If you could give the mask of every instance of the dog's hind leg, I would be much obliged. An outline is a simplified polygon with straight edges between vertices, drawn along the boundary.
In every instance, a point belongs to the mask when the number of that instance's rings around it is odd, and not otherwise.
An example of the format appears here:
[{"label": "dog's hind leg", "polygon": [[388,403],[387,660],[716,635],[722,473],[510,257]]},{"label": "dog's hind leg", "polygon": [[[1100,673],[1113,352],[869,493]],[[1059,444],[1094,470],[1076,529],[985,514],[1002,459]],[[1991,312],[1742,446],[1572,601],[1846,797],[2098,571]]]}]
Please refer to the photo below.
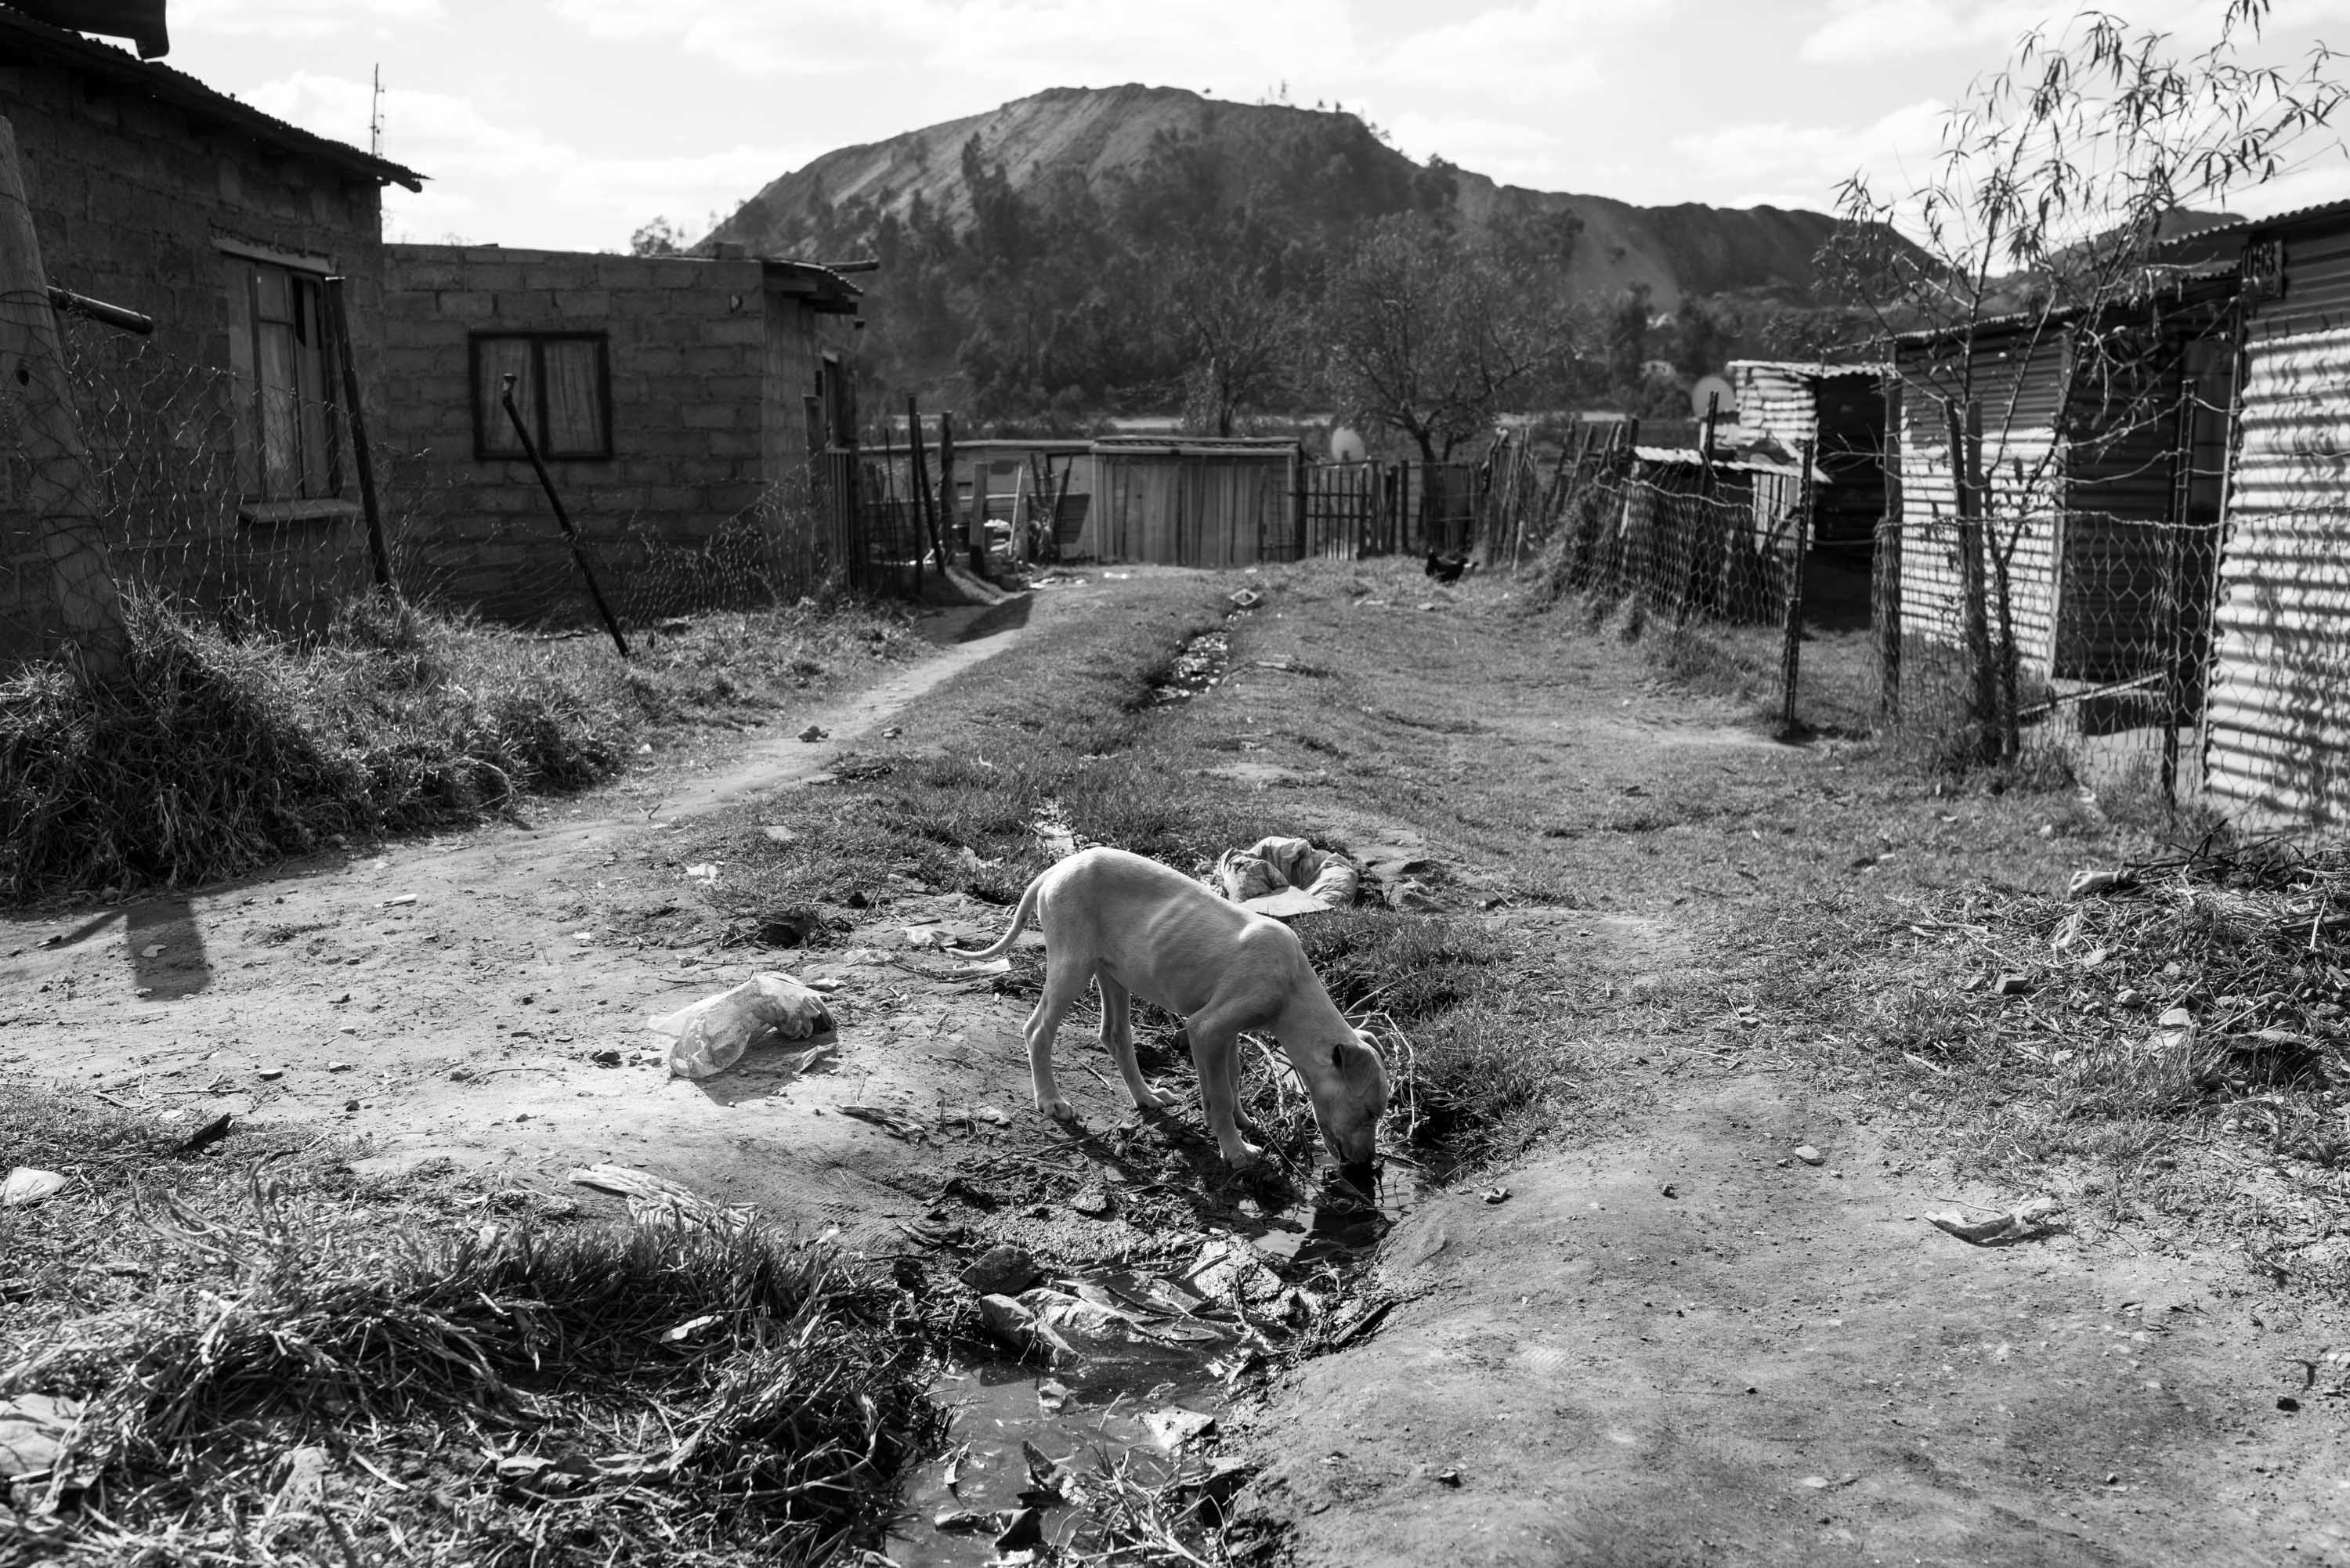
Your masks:
[{"label": "dog's hind leg", "polygon": [[1053,1042],[1067,1012],[1092,977],[1090,971],[1073,962],[1055,962],[1049,951],[1044,992],[1025,1025],[1024,1033],[1031,1070],[1035,1108],[1057,1120],[1074,1120],[1074,1109],[1059,1093],[1052,1064]]},{"label": "dog's hind leg", "polygon": [[1105,971],[1098,971],[1095,977],[1102,997],[1101,1043],[1115,1062],[1136,1106],[1146,1112],[1169,1108],[1174,1102],[1171,1096],[1161,1094],[1143,1076],[1137,1059],[1130,1014],[1130,992]]}]

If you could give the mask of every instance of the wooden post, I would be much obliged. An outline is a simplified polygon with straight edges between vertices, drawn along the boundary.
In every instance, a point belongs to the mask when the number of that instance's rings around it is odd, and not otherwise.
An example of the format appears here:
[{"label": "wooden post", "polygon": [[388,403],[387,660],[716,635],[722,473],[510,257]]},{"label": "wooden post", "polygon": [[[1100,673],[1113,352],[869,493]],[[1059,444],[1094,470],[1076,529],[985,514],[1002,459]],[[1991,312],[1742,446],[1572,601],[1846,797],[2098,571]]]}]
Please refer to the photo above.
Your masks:
[{"label": "wooden post", "polygon": [[[1061,560],[1058,524],[1073,475],[1076,458],[1072,456],[1066,460],[1058,483],[1055,490],[1046,524],[1046,545],[1048,559],[1056,564]],[[1046,474],[1050,476],[1049,458],[1046,463]]]},{"label": "wooden post", "polygon": [[2197,381],[2191,377],[2183,378],[2174,439],[2174,473],[2163,556],[2163,694],[2164,712],[2160,782],[2167,807],[2175,812],[2178,803],[2178,729],[2187,708],[2186,655],[2189,645],[2185,611],[2186,541],[2191,525],[2194,448],[2193,428],[2197,400]]},{"label": "wooden post", "polygon": [[920,524],[928,536],[941,580],[946,576],[948,562],[937,518],[932,508],[925,449],[920,427],[920,418],[915,399],[910,393],[907,399],[908,408],[910,471],[909,479],[917,499]]},{"label": "wooden post", "polygon": [[1872,628],[1876,641],[1878,675],[1878,716],[1881,722],[1898,723],[1901,701],[1903,525],[1904,518],[1901,471],[1903,401],[1902,384],[1890,377],[1885,386],[1886,428],[1883,449],[1885,509],[1878,523],[1872,561]]},{"label": "wooden post", "polygon": [[75,658],[87,674],[102,680],[123,675],[129,663],[129,637],[104,537],[97,491],[72,400],[36,234],[25,194],[13,125],[0,118],[0,390],[20,399],[25,414],[18,442],[28,471],[23,505],[48,562],[49,603],[43,643],[48,649]]},{"label": "wooden post", "polygon": [[336,343],[354,460],[375,583],[396,597],[399,592],[384,533],[373,465],[373,456],[367,432],[361,390],[350,330],[344,276],[337,275],[325,279],[324,295],[330,333]]},{"label": "wooden post", "polygon": [[1797,724],[1796,704],[1799,687],[1801,628],[1804,600],[1804,583],[1815,495],[1814,481],[1814,439],[1807,438],[1801,443],[1800,500],[1793,535],[1784,611],[1782,665],[1782,732],[1794,732]]},{"label": "wooden post", "polygon": [[614,615],[604,597],[588,559],[581,540],[544,464],[526,425],[514,400],[515,375],[510,372],[502,376],[502,403],[548,500],[583,578],[591,600],[623,659],[629,656],[629,647]]}]

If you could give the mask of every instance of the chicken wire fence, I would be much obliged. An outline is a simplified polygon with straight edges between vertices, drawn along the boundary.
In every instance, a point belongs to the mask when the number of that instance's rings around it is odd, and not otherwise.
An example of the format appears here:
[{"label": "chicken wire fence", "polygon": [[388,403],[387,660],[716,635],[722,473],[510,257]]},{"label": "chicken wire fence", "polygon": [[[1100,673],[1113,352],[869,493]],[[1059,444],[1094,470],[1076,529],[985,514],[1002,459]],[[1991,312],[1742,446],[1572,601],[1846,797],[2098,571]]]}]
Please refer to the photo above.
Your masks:
[{"label": "chicken wire fence", "polygon": [[1879,732],[1926,749],[1939,764],[2024,764],[2102,790],[2145,791],[2176,805],[2200,772],[2195,755],[2211,649],[2213,590],[2221,542],[2219,524],[2128,517],[2085,508],[1970,519],[1932,514],[1889,519],[1878,531],[1866,701]]},{"label": "chicken wire fence", "polygon": [[525,469],[490,502],[431,453],[370,441],[379,517],[371,529],[361,498],[359,452],[345,401],[314,367],[252,376],[185,361],[150,340],[59,313],[56,355],[26,355],[0,391],[0,670],[102,638],[129,596],[158,598],[235,635],[311,639],[328,634],[343,604],[388,584],[411,601],[541,625],[593,624],[582,561],[623,625],[642,626],[668,617],[790,603],[834,585],[864,586],[895,548],[865,537],[877,514],[850,463],[822,462],[717,521],[589,509],[576,515],[577,549]]}]

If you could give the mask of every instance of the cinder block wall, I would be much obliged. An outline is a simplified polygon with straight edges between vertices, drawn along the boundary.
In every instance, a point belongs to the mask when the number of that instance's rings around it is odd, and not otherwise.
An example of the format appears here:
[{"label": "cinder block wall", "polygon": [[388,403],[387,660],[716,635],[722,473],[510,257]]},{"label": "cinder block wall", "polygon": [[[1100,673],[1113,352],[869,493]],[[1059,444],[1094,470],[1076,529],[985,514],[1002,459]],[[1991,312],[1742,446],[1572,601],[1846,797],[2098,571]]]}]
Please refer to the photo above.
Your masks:
[{"label": "cinder block wall", "polygon": [[[404,533],[405,576],[434,591],[504,620],[575,622],[591,614],[559,531],[526,461],[475,458],[470,338],[480,331],[596,330],[608,334],[613,456],[608,460],[549,460],[548,467],[577,526],[611,559],[626,558],[614,547],[636,526],[676,545],[695,545],[756,502],[764,490],[762,396],[768,350],[759,263],[399,244],[385,246],[384,434],[409,455],[400,467],[417,513]],[[646,609],[645,584],[607,583],[607,594]]]},{"label": "cinder block wall", "polygon": [[[372,177],[279,149],[50,65],[0,65],[0,112],[13,126],[30,207],[49,283],[152,316],[157,329],[144,340],[79,323],[68,324],[74,343],[104,357],[99,374],[113,388],[144,389],[182,409],[226,389],[216,384],[230,364],[232,264],[215,242],[225,237],[312,258],[348,276],[354,346],[364,371],[380,351],[380,190]],[[353,524],[329,521],[259,531],[237,522],[230,496],[205,513],[208,535],[200,541],[116,540],[125,557],[116,567],[204,597],[242,591],[263,603],[274,620],[296,629],[317,621],[338,594],[364,586],[369,575],[363,535]],[[33,628],[46,612],[47,566],[28,519],[0,509],[0,665],[38,652]],[[225,421],[191,425],[195,439],[225,439]]]}]

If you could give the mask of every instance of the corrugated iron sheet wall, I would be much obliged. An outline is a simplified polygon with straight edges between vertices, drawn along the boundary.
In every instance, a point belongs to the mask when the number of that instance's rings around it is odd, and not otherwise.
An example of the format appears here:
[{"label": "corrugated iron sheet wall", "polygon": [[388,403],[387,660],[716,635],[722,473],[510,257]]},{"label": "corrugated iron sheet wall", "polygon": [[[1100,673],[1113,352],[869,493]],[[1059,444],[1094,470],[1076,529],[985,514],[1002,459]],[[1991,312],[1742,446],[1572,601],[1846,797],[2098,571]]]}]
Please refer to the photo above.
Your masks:
[{"label": "corrugated iron sheet wall", "polygon": [[2320,828],[2350,821],[2350,232],[2284,240],[2282,295],[2257,306],[2248,328],[2238,449],[2230,485],[2215,626],[2217,636],[2205,734],[2206,778],[2210,793],[2262,816]]},{"label": "corrugated iron sheet wall", "polygon": [[[2053,341],[2041,344],[2024,369],[2020,354],[1979,358],[1970,392],[1982,410],[1982,462],[1990,489],[1990,527],[2002,546],[2010,545],[2011,609],[2022,668],[2044,676],[2052,655],[2057,499],[2062,493],[2064,455],[2057,446],[2056,412],[2061,391],[2062,346]],[[1901,575],[1902,622],[1905,636],[1955,648],[1963,642],[1956,494],[1943,400],[1960,395],[1957,380],[1908,352],[1897,368],[1904,385],[1900,459],[1903,539]],[[1996,639],[1999,618],[1994,606],[1986,618]]]},{"label": "corrugated iron sheet wall", "polygon": [[1738,428],[1742,432],[1767,437],[1792,453],[1799,451],[1803,441],[1815,438],[1817,423],[1812,379],[1800,373],[1797,367],[1773,363],[1740,361],[1730,366],[1730,378],[1737,399]]}]

